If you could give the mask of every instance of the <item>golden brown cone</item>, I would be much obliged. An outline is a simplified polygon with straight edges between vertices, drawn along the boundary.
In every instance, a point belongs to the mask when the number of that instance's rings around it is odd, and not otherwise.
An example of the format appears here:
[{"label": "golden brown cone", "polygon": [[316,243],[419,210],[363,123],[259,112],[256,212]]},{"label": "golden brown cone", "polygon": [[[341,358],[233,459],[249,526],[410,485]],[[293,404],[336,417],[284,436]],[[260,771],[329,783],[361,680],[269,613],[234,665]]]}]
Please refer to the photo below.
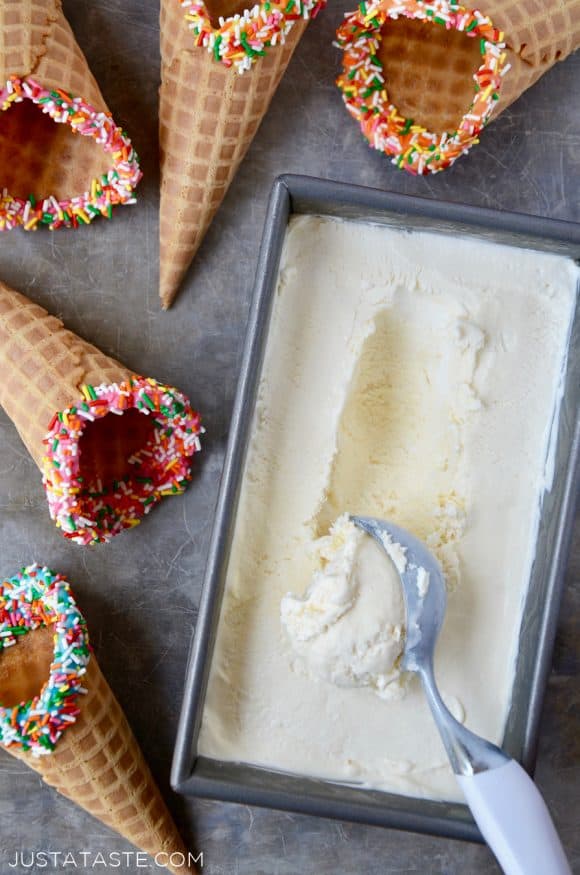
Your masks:
[{"label": "golden brown cone", "polygon": [[[429,23],[400,19],[384,25],[379,55],[384,69],[385,80],[390,98],[402,114],[434,132],[454,130],[473,99],[474,87],[472,75],[481,62],[478,41]],[[476,8],[490,17],[495,26],[504,32],[510,69],[504,78],[495,114],[497,116],[558,61],[563,59],[580,46],[580,0],[487,0],[464,4],[469,8]]]},{"label": "golden brown cone", "polygon": [[[99,177],[110,168],[110,160],[92,140],[73,134],[67,125],[53,123],[27,100],[0,114],[0,190],[6,187],[13,196],[25,198],[32,192],[39,200],[51,193],[61,200],[85,193],[94,178]],[[62,11],[61,0],[3,0],[0,4],[0,89],[13,74],[21,78],[31,77],[49,90],[60,89],[79,97],[98,111],[108,112],[105,101]]]},{"label": "golden brown cone", "polygon": [[[190,859],[132,732],[118,703],[101,672],[93,654],[82,682],[87,694],[79,697],[78,704],[81,712],[76,722],[63,733],[52,754],[37,758],[12,746],[5,749],[38,773],[44,781],[133,844],[154,857],[160,853],[159,862],[167,863],[172,853],[175,866],[168,865],[168,871],[181,875],[196,872],[194,864],[176,865],[182,860]],[[29,695],[31,674],[36,681],[37,693],[47,676],[46,667],[52,651],[52,636],[48,629],[41,628],[23,637],[19,643],[2,654],[0,660],[0,701],[8,705],[18,704],[11,697],[20,689]]]},{"label": "golden brown cone", "polygon": [[306,22],[297,22],[287,36],[285,44],[271,49],[247,71],[242,74],[216,61],[206,48],[195,47],[178,0],[161,0],[162,79],[160,97],[161,196],[160,209],[160,296],[164,309],[171,305],[186,272],[237,170],[251,143],[306,26]]},{"label": "golden brown cone", "polygon": [[78,402],[81,397],[80,386],[84,384],[95,385],[120,382],[129,378],[132,372],[65,328],[61,321],[22,295],[0,282],[0,403],[15,424],[32,457],[41,470],[44,451],[43,442],[54,414]]}]

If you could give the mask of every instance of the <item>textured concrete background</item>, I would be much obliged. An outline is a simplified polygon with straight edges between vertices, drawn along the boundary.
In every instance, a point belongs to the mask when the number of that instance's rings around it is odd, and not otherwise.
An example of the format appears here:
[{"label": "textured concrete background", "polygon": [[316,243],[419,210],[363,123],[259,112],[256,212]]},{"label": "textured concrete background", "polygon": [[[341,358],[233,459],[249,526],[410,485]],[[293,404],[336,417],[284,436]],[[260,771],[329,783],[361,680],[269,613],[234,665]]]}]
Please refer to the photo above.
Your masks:
[{"label": "textured concrete background", "polygon": [[[498,871],[487,849],[478,846],[231,805],[178,799],[168,788],[168,775],[190,636],[194,627],[213,509],[218,486],[266,202],[272,180],[281,172],[307,173],[407,193],[580,221],[580,54],[559,65],[487,131],[480,146],[451,170],[431,179],[415,179],[394,169],[382,156],[370,151],[345,113],[333,82],[339,58],[331,43],[345,0],[331,6],[307,32],[285,77],[275,101],[208,236],[176,306],[167,314],[160,313],[157,294],[156,100],[159,74],[157,4],[140,0],[65,0],[66,12],[114,114],[132,135],[146,173],[137,206],[120,210],[112,223],[100,222],[77,233],[9,234],[0,239],[0,277],[62,317],[69,327],[136,369],[182,387],[204,414],[207,436],[194,481],[185,498],[166,501],[142,526],[105,547],[89,550],[65,543],[49,520],[38,474],[7,417],[0,413],[0,540],[3,574],[9,575],[25,563],[40,560],[69,575],[90,624],[99,660],[191,845],[205,853],[205,871],[214,875],[297,875],[417,873],[421,875],[489,875]],[[580,873],[580,531],[578,527],[544,715],[537,776],[575,866]],[[83,812],[42,786],[37,776],[5,754],[0,755],[0,873],[5,873],[17,850],[96,851],[129,850],[129,846]]]}]

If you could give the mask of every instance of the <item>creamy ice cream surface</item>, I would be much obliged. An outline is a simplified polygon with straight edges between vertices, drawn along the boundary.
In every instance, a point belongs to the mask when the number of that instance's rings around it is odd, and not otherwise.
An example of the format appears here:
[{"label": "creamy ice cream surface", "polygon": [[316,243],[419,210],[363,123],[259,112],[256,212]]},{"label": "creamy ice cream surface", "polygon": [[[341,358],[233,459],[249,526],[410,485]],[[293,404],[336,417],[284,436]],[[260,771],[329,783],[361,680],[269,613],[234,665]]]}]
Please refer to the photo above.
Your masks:
[{"label": "creamy ice cream surface", "polygon": [[345,514],[334,523],[329,534],[318,539],[313,547],[319,565],[303,598],[288,593],[281,601],[281,620],[292,647],[298,658],[298,670],[302,669],[314,677],[345,687],[356,686],[368,687],[384,698],[400,696],[404,690],[399,663],[404,647],[404,627],[405,617],[402,588],[396,567],[379,545],[361,531]]},{"label": "creamy ice cream surface", "polygon": [[[461,796],[416,678],[399,675],[404,620],[397,572],[371,539],[349,529],[346,513],[381,517],[408,529],[428,544],[444,568],[449,592],[447,614],[436,654],[436,679],[450,707],[471,729],[499,743],[510,703],[520,620],[533,558],[542,495],[552,482],[551,448],[579,269],[564,257],[469,239],[307,216],[292,218],[286,237],[248,451],[198,747],[200,754],[413,795],[458,800]],[[391,545],[392,563],[406,561]],[[427,592],[430,580],[421,578],[418,585]]]}]

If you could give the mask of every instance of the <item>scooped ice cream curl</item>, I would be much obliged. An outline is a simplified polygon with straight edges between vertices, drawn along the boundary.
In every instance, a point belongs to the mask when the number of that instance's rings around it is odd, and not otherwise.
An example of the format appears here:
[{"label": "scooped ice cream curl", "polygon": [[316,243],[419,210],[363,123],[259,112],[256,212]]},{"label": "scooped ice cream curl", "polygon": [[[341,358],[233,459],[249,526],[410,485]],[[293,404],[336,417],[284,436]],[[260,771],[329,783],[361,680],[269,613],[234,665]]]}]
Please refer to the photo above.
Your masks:
[{"label": "scooped ice cream curl", "polygon": [[329,534],[315,541],[314,550],[320,565],[303,597],[289,593],[281,600],[281,621],[302,668],[313,677],[344,687],[357,686],[368,687],[384,698],[400,697],[404,692],[404,677],[401,673],[400,662],[404,647],[404,606],[402,589],[397,569],[390,558],[344,514],[336,520]]}]

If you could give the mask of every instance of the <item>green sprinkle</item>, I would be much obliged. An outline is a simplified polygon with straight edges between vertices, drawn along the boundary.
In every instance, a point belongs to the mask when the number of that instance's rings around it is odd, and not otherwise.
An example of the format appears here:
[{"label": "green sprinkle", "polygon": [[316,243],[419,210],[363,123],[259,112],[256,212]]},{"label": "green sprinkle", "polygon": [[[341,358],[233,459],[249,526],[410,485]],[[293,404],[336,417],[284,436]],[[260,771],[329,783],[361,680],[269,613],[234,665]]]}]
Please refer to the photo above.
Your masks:
[{"label": "green sprinkle", "polygon": [[477,21],[474,19],[468,26],[465,30],[466,33],[468,33],[475,29],[477,26]]},{"label": "green sprinkle", "polygon": [[35,207],[36,205],[36,200],[34,194],[30,193],[28,197],[28,200],[32,207]]},{"label": "green sprinkle", "polygon": [[247,54],[251,57],[259,56],[265,54],[264,50],[260,51],[254,50],[248,43],[246,34],[242,33],[240,36],[240,42]]},{"label": "green sprinkle", "polygon": [[154,410],[156,409],[153,401],[149,395],[147,393],[143,393],[143,398],[147,406],[150,410]]}]

